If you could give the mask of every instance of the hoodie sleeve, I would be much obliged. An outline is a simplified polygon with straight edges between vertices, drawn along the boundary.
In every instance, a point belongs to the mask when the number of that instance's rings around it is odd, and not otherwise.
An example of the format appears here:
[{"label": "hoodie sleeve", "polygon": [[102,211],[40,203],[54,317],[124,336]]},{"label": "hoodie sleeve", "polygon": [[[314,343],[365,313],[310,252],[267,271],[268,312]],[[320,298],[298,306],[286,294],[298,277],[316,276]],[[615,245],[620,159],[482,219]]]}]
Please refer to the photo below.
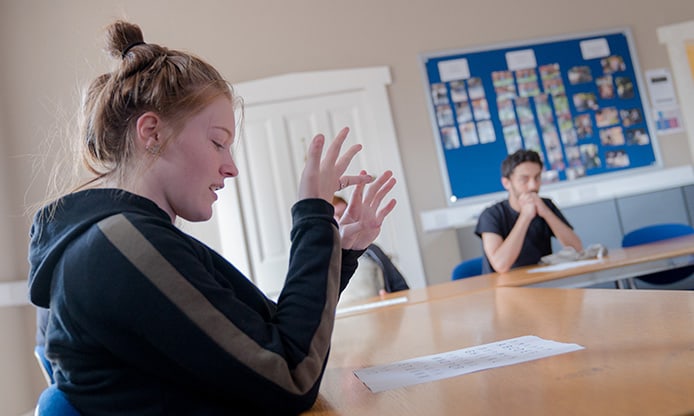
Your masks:
[{"label": "hoodie sleeve", "polygon": [[342,262],[341,277],[340,294],[346,288],[351,278],[354,274],[358,266],[358,258],[367,250],[342,250]]},{"label": "hoodie sleeve", "polygon": [[[342,273],[342,252],[330,205],[323,200],[302,200],[293,207],[292,241],[289,266],[285,287],[275,307],[232,266],[219,261],[218,256],[158,221],[119,214],[98,222],[98,229],[68,250],[64,265],[77,264],[78,270],[66,270],[65,277],[65,293],[71,293],[70,316],[81,317],[77,323],[89,336],[90,342],[105,346],[116,360],[143,370],[144,374],[156,374],[184,384],[189,388],[241,405],[256,406],[263,413],[294,413],[307,409],[315,401],[328,354],[338,296],[345,277]],[[81,256],[81,261],[70,263],[70,256]],[[348,257],[350,264],[357,262],[352,252]]]}]

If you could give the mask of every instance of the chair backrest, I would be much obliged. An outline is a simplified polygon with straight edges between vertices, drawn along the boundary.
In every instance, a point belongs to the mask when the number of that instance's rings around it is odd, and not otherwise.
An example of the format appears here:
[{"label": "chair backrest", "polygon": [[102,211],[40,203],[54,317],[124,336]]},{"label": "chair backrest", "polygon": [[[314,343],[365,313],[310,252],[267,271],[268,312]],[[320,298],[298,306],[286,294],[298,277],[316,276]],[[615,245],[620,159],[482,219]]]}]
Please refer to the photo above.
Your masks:
[{"label": "chair backrest", "polygon": [[686,224],[674,223],[667,223],[663,224],[657,224],[643,227],[632,231],[624,235],[622,242],[622,247],[627,247],[644,244],[687,235],[694,234],[694,228]]},{"label": "chair backrest", "polygon": [[[686,224],[674,223],[667,223],[647,226],[632,231],[624,235],[622,242],[622,247],[629,247],[694,234],[694,228]],[[637,279],[656,285],[670,284],[685,279],[694,273],[694,266],[692,265],[655,273],[647,275],[638,276]]]},{"label": "chair backrest", "polygon": [[79,412],[68,400],[64,393],[58,389],[56,385],[52,384],[45,389],[40,395],[34,416],[80,416]]},{"label": "chair backrest", "polygon": [[370,244],[364,254],[364,256],[373,260],[380,268],[382,272],[384,284],[384,288],[387,293],[390,293],[403,290],[408,290],[409,286],[404,277],[383,249],[376,244]]},{"label": "chair backrest", "polygon": [[451,276],[452,280],[456,280],[468,277],[475,276],[482,274],[482,256],[466,260],[457,265],[453,270]]},{"label": "chair backrest", "polygon": [[34,349],[34,354],[39,364],[43,374],[46,380],[49,385],[54,383],[53,373],[52,366],[50,362],[45,355],[45,346],[36,345]]}]

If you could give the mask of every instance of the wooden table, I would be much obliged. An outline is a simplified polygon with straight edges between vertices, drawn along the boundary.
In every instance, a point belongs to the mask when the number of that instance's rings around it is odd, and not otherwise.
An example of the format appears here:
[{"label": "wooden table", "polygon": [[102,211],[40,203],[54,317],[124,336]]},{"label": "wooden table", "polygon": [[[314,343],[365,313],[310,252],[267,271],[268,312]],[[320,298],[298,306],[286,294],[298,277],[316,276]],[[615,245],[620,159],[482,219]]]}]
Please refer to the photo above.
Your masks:
[{"label": "wooden table", "polygon": [[694,235],[690,235],[632,247],[625,248],[609,249],[607,256],[598,262],[574,268],[557,271],[541,272],[532,272],[542,266],[531,266],[514,269],[506,273],[499,274],[495,282],[497,286],[552,287],[583,287],[598,283],[613,282],[661,271],[673,269],[694,263]]},{"label": "wooden table", "polygon": [[[458,415],[462,414],[515,415],[601,414],[618,415],[669,415],[692,414],[694,409],[694,291],[628,291],[591,289],[497,288],[482,290],[346,316],[336,320],[332,352],[321,388],[320,398],[308,415]],[[584,345],[585,350],[374,394],[352,373],[355,369],[464,348],[524,335],[536,335],[545,339]]]},{"label": "wooden table", "polygon": [[[379,309],[385,307],[395,307],[403,305],[426,302],[433,300],[480,291],[494,289],[496,285],[497,273],[487,274],[459,280],[447,282],[422,288],[411,289],[385,294],[343,306],[338,309],[338,318],[360,313],[366,313],[374,309]],[[390,302],[397,301],[397,303]]]}]

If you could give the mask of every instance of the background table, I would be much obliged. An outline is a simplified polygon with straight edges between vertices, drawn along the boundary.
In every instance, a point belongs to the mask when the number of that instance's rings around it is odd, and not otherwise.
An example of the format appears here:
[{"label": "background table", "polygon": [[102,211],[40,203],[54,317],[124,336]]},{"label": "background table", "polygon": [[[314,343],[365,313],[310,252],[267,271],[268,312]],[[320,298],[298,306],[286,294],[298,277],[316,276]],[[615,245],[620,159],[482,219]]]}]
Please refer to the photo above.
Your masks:
[{"label": "background table", "polygon": [[[498,287],[550,287],[569,288],[584,287],[599,283],[610,282],[633,278],[637,276],[680,267],[694,263],[694,235],[626,248],[610,249],[607,256],[598,262],[557,271],[539,271],[543,266],[528,266],[514,269],[505,273],[492,273],[407,291],[400,291],[365,300],[361,303],[366,305],[371,304],[375,307],[381,307],[379,301],[406,297],[407,301],[392,306],[424,302],[485,290],[489,290]],[[348,315],[369,311],[369,307],[348,312]]]},{"label": "background table", "polygon": [[599,283],[612,282],[684,266],[694,263],[694,235],[625,248],[609,249],[607,256],[598,262],[574,268],[557,271],[543,272],[531,272],[539,266],[530,266],[514,269],[506,273],[499,273],[495,285],[502,286],[561,287],[565,288],[576,287],[583,287]]}]

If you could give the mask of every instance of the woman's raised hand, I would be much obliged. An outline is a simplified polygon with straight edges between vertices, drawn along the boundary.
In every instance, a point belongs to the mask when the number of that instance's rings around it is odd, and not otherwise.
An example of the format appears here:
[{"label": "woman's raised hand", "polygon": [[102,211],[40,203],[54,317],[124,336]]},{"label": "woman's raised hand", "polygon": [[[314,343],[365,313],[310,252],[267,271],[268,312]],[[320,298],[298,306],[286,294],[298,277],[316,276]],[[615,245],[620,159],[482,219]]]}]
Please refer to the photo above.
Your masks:
[{"label": "woman's raised hand", "polygon": [[334,193],[338,190],[348,186],[365,184],[373,181],[372,177],[363,172],[359,175],[344,175],[344,174],[355,155],[361,150],[362,146],[357,144],[350,147],[344,154],[340,155],[341,149],[346,139],[349,130],[346,126],[339,133],[327,149],[325,156],[321,159],[325,138],[322,134],[316,135],[311,142],[308,151],[306,163],[300,181],[298,195],[298,199],[320,198],[330,202]]},{"label": "woman's raised hand", "polygon": [[[392,189],[396,182],[391,171],[387,171],[380,176],[364,191],[366,184],[362,183],[357,184],[346,210],[339,222],[342,246],[343,249],[361,250],[367,248],[375,239],[379,235],[383,221],[396,205],[396,200],[392,199],[386,204],[381,207],[383,200]],[[362,171],[360,175],[366,175],[366,171]]]}]

